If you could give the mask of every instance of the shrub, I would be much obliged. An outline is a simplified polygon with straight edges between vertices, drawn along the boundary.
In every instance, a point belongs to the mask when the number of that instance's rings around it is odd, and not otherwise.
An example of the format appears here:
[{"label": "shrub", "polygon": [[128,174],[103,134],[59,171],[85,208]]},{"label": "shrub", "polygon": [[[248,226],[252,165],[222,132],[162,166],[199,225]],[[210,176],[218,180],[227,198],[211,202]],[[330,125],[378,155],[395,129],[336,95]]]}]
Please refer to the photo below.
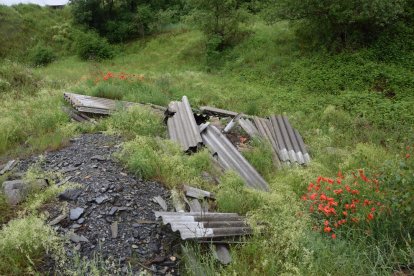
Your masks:
[{"label": "shrub", "polygon": [[385,27],[393,25],[397,21],[405,16],[405,11],[409,4],[409,1],[401,0],[384,0],[380,1],[360,0],[349,1],[331,0],[320,1],[316,0],[305,1],[297,0],[283,0],[276,3],[278,16],[286,19],[301,20],[302,25],[301,34],[311,39],[316,35],[319,40],[330,46],[332,45],[341,48],[374,40],[377,36]]},{"label": "shrub", "polygon": [[44,66],[49,64],[55,60],[56,56],[51,48],[39,45],[38,45],[31,51],[30,56],[30,60],[33,66]]},{"label": "shrub", "polygon": [[106,59],[110,59],[114,57],[114,51],[112,47],[106,40],[107,39],[102,38],[97,34],[93,32],[89,32],[85,33],[79,33],[76,40],[76,46],[79,57],[83,60],[98,60],[98,61]]},{"label": "shrub", "polygon": [[52,257],[56,265],[59,265],[56,262],[62,261],[61,257],[65,255],[61,240],[50,226],[45,225],[41,219],[34,216],[29,216],[24,218],[12,220],[0,230],[0,274],[5,275],[18,275],[33,274],[37,270],[37,266],[43,262],[46,255]]}]

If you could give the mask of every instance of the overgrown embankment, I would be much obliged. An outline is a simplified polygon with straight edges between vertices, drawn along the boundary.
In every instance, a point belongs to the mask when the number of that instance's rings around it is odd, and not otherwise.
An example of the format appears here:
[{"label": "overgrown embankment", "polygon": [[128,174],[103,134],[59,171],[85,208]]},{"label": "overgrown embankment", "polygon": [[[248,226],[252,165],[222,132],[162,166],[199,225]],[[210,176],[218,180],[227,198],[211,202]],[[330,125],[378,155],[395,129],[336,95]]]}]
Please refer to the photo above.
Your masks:
[{"label": "overgrown embankment", "polygon": [[[283,274],[388,274],[394,271],[407,269],[414,261],[412,234],[413,170],[412,157],[414,114],[411,107],[414,103],[412,93],[414,74],[412,66],[412,52],[400,53],[405,59],[381,59],[381,50],[374,47],[334,54],[320,51],[308,52],[297,40],[288,24],[281,22],[274,25],[252,24],[251,33],[239,45],[224,51],[215,68],[207,62],[204,36],[199,31],[181,30],[164,34],[142,41],[131,43],[111,61],[99,62],[85,62],[73,57],[61,59],[46,67],[33,69],[34,80],[22,86],[12,84],[13,77],[0,76],[11,84],[4,90],[0,109],[5,115],[1,117],[0,152],[11,154],[13,148],[24,145],[34,151],[43,150],[51,145],[56,148],[68,137],[80,132],[102,130],[121,133],[130,139],[124,147],[124,160],[132,171],[145,178],[159,180],[172,187],[186,181],[218,192],[218,210],[246,213],[257,233],[246,244],[232,246],[234,263],[226,267],[219,267],[206,255],[199,257],[208,269],[224,273],[274,275]],[[102,97],[164,105],[187,94],[193,106],[210,105],[259,116],[286,113],[294,127],[300,131],[309,147],[313,162],[307,168],[290,168],[275,172],[265,146],[252,143],[253,149],[245,154],[254,166],[263,173],[271,188],[271,192],[267,194],[245,189],[239,179],[233,175],[224,176],[219,187],[211,186],[199,177],[202,171],[211,169],[207,154],[203,152],[190,157],[183,154],[169,142],[159,138],[161,122],[141,110],[131,110],[103,120],[95,126],[71,123],[60,109],[63,88]],[[355,212],[361,223],[350,223],[341,228],[330,225],[339,222],[321,212],[312,213],[301,197],[308,193],[309,182],[316,183],[319,176],[336,181],[339,170],[353,185],[353,171],[357,174],[359,169],[380,184],[380,202],[385,208],[382,213],[373,213],[374,219],[368,219],[368,214]],[[358,204],[364,205],[364,199],[371,200],[377,193],[359,191]],[[323,186],[325,196],[334,198],[334,192],[339,186],[328,190]],[[325,202],[319,189],[318,198],[324,206],[334,201]],[[6,63],[5,68],[14,68]]]}]

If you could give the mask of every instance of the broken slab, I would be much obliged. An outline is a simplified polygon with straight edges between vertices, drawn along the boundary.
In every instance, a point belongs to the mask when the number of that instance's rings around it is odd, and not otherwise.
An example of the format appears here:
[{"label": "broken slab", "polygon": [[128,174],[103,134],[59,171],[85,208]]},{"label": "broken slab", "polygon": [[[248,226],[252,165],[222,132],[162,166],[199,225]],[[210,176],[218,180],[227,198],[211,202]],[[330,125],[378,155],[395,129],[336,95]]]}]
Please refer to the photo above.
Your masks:
[{"label": "broken slab", "polygon": [[194,151],[201,147],[202,143],[202,140],[194,115],[187,97],[183,95],[182,101],[172,101],[169,105],[166,114],[167,118],[166,119],[168,130],[169,135],[171,140],[179,144],[184,151]]},{"label": "broken slab", "polygon": [[112,238],[117,238],[118,234],[118,223],[119,222],[115,221],[111,224],[111,230]]},{"label": "broken slab", "polygon": [[33,181],[29,182],[24,180],[19,180],[5,181],[2,185],[5,196],[8,204],[12,205],[16,205],[23,201],[28,195],[32,191],[36,191],[46,187],[48,185],[46,180],[42,179],[40,179]]},{"label": "broken slab", "polygon": [[159,204],[164,211],[167,211],[168,208],[166,203],[164,199],[161,196],[157,196],[153,198],[153,201]]},{"label": "broken slab", "polygon": [[83,242],[89,242],[89,241],[86,237],[82,235],[79,235],[75,234],[72,230],[69,234],[69,238],[72,242],[76,243]]},{"label": "broken slab", "polygon": [[215,199],[215,197],[214,193],[213,193],[196,188],[187,185],[183,185],[183,189],[186,195],[187,196],[199,199],[208,198]]},{"label": "broken slab", "polygon": [[70,212],[70,219],[73,220],[78,220],[83,214],[85,209],[80,207],[76,207],[78,208],[71,209]]},{"label": "broken slab", "polygon": [[221,244],[214,244],[213,256],[221,263],[225,265],[229,264],[232,260],[230,253],[228,249],[225,245]]},{"label": "broken slab", "polygon": [[12,160],[8,161],[4,167],[0,170],[0,175],[6,174],[5,173],[10,171],[17,165],[18,161],[16,160]]}]

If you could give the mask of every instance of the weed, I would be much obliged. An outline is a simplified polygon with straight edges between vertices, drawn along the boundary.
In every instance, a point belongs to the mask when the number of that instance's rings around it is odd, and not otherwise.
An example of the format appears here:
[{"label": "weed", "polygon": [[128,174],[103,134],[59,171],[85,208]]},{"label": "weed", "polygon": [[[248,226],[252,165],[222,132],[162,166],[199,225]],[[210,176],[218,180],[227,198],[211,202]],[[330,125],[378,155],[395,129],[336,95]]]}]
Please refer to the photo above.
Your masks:
[{"label": "weed", "polygon": [[34,216],[30,216],[23,218],[15,219],[11,221],[0,230],[0,274],[5,275],[12,275],[33,274],[42,263],[46,254],[52,256],[57,267],[62,264],[64,254],[64,250],[60,239],[52,228],[44,224],[43,220]]}]

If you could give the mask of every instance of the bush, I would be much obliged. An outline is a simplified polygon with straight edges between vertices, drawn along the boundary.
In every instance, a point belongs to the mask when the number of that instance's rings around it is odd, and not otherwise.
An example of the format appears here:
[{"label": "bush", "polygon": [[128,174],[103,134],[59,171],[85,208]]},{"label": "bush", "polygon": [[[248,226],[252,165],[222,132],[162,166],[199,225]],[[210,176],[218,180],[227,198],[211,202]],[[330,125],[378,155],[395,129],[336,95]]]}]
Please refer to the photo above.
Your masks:
[{"label": "bush", "polygon": [[111,45],[107,41],[106,39],[102,38],[97,34],[93,32],[89,32],[85,33],[79,33],[76,42],[76,46],[79,57],[83,60],[96,60],[98,61],[106,59],[110,59],[114,57],[114,51]]},{"label": "bush", "polygon": [[380,1],[360,0],[347,1],[333,0],[318,1],[318,0],[303,1],[299,0],[284,0],[276,2],[277,9],[277,13],[281,18],[297,20],[301,20],[301,26],[300,33],[310,39],[317,37],[318,40],[336,48],[342,48],[350,46],[356,46],[361,43],[365,43],[373,41],[385,28],[394,24],[405,16],[405,11],[409,5],[409,1],[401,0],[384,0]]},{"label": "bush", "polygon": [[23,275],[34,274],[38,265],[44,262],[44,258],[47,254],[53,258],[55,262],[59,261],[59,257],[64,256],[64,251],[61,240],[50,226],[45,225],[41,219],[30,215],[29,217],[13,220],[0,230],[0,275]]},{"label": "bush", "polygon": [[39,45],[38,45],[31,51],[30,56],[30,60],[33,66],[44,66],[49,64],[55,60],[56,56],[51,48]]}]

